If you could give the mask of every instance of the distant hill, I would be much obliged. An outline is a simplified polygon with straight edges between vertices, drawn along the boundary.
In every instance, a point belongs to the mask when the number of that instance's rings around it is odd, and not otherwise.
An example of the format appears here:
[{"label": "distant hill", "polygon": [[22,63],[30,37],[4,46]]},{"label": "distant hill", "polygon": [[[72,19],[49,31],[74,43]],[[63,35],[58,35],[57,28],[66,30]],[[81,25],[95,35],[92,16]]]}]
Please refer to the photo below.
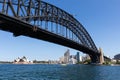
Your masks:
[{"label": "distant hill", "polygon": [[115,58],[113,59],[120,60],[120,54],[118,54],[113,57]]}]

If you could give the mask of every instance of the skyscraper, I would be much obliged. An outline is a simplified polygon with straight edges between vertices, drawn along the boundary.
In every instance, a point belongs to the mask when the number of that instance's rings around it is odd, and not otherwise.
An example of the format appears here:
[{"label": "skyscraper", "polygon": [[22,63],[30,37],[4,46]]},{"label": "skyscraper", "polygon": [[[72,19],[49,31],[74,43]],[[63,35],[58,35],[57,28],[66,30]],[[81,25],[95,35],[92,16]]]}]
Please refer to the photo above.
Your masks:
[{"label": "skyscraper", "polygon": [[80,61],[80,57],[79,52],[77,52],[76,57],[77,63],[81,62]]},{"label": "skyscraper", "polygon": [[67,63],[65,64],[69,63],[70,55],[70,53],[69,48],[64,54],[64,63]]}]

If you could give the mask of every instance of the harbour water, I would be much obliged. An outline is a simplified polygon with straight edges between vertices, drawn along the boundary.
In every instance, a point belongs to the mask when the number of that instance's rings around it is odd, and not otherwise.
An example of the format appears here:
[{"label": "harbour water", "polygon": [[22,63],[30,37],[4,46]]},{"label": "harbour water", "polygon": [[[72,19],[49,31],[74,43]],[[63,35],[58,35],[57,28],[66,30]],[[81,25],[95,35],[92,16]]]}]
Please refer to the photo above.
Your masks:
[{"label": "harbour water", "polygon": [[88,65],[56,65],[40,64],[30,64],[28,65],[24,64],[26,65],[16,64],[0,64],[0,80],[120,80],[120,66],[104,66]]}]

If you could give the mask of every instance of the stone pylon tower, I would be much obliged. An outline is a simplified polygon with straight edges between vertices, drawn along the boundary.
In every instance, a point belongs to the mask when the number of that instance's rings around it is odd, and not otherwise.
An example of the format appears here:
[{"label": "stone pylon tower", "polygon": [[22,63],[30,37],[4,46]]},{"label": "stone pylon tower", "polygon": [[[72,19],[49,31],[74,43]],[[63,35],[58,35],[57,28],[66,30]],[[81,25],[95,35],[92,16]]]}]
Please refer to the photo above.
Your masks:
[{"label": "stone pylon tower", "polygon": [[104,57],[103,52],[101,48],[99,48],[100,54],[100,64],[103,64],[104,62]]}]

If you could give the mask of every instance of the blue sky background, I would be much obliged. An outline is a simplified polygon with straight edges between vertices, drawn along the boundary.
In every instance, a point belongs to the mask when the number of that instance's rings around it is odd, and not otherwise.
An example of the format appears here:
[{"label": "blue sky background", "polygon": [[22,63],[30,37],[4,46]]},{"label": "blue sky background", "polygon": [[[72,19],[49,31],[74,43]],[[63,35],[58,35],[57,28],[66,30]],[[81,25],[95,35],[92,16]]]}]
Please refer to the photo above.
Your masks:
[{"label": "blue sky background", "polygon": [[[120,13],[120,0],[43,0],[57,6],[58,7],[70,13],[71,14],[84,25],[88,32],[91,36],[95,43],[98,48],[100,47],[102,48],[104,53],[106,56],[110,56],[111,58],[116,54],[120,53]],[[28,59],[33,60],[35,59],[40,60],[44,60],[53,59],[51,60],[57,59],[61,56],[63,56],[64,52],[69,48],[67,47],[66,47],[51,43],[40,40],[35,39],[27,37],[21,36],[17,37],[13,37],[12,33],[6,32],[0,30],[0,60],[9,60],[11,61],[18,57],[26,56]],[[77,51],[73,49],[70,49],[70,53],[72,54],[76,54]]]}]

